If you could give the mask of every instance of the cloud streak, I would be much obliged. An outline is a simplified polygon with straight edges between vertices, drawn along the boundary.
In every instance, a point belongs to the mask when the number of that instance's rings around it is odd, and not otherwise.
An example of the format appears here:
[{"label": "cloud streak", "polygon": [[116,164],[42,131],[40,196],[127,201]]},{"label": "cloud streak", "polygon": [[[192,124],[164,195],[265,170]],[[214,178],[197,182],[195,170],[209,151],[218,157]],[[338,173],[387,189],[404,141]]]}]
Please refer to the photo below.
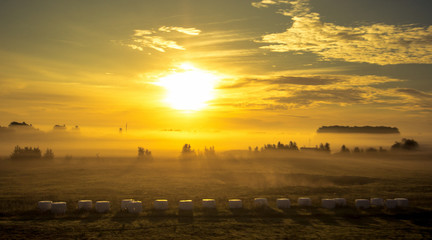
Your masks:
[{"label": "cloud streak", "polygon": [[140,36],[142,37],[133,39],[134,44],[128,44],[129,47],[136,50],[143,51],[145,47],[151,48],[156,50],[160,52],[166,52],[167,49],[171,49],[184,50],[186,49],[182,46],[178,45],[175,41],[170,40],[166,40],[165,38],[158,36]]},{"label": "cloud streak", "polygon": [[[225,103],[237,108],[268,110],[303,109],[317,108],[324,105],[330,105],[342,107],[354,105],[369,105],[375,108],[387,108],[405,111],[418,110],[432,110],[432,94],[430,93],[408,88],[384,88],[380,85],[386,83],[401,82],[402,80],[380,76],[370,75],[366,76],[346,75],[305,75],[301,76],[277,76],[269,78],[247,78],[238,80],[232,83],[219,86],[218,89],[225,93]],[[248,97],[243,93],[248,92]]]},{"label": "cloud streak", "polygon": [[275,52],[294,52],[298,53],[309,52],[316,54],[326,61],[335,60],[342,60],[348,62],[355,62],[376,64],[381,65],[414,63],[425,64],[432,64],[432,26],[428,26],[424,27],[411,25],[390,25],[379,23],[368,25],[353,27],[342,26],[331,23],[327,23],[322,21],[319,13],[312,12],[309,6],[309,0],[282,1],[270,0],[263,0],[263,1],[251,4],[256,7],[266,7],[270,5],[281,4],[287,4],[292,7],[289,9],[282,9],[278,12],[292,18],[293,23],[285,32],[268,34],[263,36],[260,42],[268,45],[260,47]]},{"label": "cloud streak", "polygon": [[201,30],[194,28],[189,28],[169,26],[163,26],[158,29],[158,31],[150,30],[135,29],[132,38],[132,43],[123,44],[135,50],[144,51],[145,48],[150,48],[156,50],[160,52],[165,52],[170,49],[181,50],[186,50],[185,46],[179,45],[175,40],[169,40],[159,35],[161,33],[170,33],[173,31],[191,36],[196,36],[200,34]]},{"label": "cloud streak", "polygon": [[189,35],[199,35],[201,32],[201,30],[194,28],[175,27],[173,27],[161,26],[158,30],[162,32],[168,32],[175,31]]}]

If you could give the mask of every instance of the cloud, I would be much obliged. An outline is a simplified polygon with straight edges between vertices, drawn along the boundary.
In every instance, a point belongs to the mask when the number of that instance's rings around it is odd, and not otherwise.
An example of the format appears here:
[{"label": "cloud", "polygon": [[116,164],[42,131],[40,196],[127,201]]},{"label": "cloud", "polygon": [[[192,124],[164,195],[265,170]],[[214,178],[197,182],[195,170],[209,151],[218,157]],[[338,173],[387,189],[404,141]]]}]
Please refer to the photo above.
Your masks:
[{"label": "cloud", "polygon": [[321,59],[327,61],[335,59],[343,60],[349,62],[358,62],[382,65],[415,63],[426,64],[432,64],[432,26],[398,25],[390,25],[379,23],[368,25],[352,27],[342,26],[331,23],[326,23],[321,20],[319,13],[312,12],[309,6],[309,0],[283,1],[267,1],[263,0],[253,6],[262,7],[271,4],[276,4],[287,3],[292,7],[289,9],[283,9],[279,11],[281,14],[292,17],[293,24],[283,32],[264,35],[259,42],[269,44],[260,48],[267,49],[274,52],[310,52],[319,55]]},{"label": "cloud", "polygon": [[335,88],[333,89],[307,90],[303,90],[295,91],[292,96],[284,97],[275,97],[267,98],[267,100],[273,100],[279,103],[288,104],[292,106],[299,107],[306,107],[316,106],[322,104],[335,104],[343,106],[351,104],[362,103],[367,103],[368,99],[367,95],[367,91],[361,89],[355,88]]},{"label": "cloud", "polygon": [[142,30],[136,29],[138,30],[134,30],[134,34],[133,36],[139,37],[145,35],[150,35],[154,33],[153,31],[149,30]]},{"label": "cloud", "polygon": [[194,28],[175,27],[173,27],[161,26],[158,30],[162,32],[168,32],[175,31],[189,35],[199,35],[201,32],[201,30]]},{"label": "cloud", "polygon": [[253,4],[251,5],[257,8],[268,7],[268,5],[272,5],[277,3],[276,1],[272,0],[263,0],[259,2],[254,2],[250,3]]},{"label": "cloud", "polygon": [[260,78],[247,78],[238,80],[233,83],[222,85],[217,88],[222,89],[226,89],[239,88],[258,84],[263,85],[271,86],[272,85],[277,85],[276,88],[281,87],[292,85],[303,86],[323,86],[327,85],[350,86],[362,86],[375,85],[384,83],[395,82],[401,82],[402,80],[387,77],[372,75],[361,76],[355,75],[304,75],[300,76],[278,75],[277,76]]},{"label": "cloud", "polygon": [[[179,45],[176,41],[166,39],[165,37],[159,36],[157,31],[149,30],[135,29],[132,38],[132,42],[126,43],[121,44],[131,48],[135,50],[144,51],[144,48],[151,48],[160,52],[166,52],[168,49],[185,50],[187,49],[183,46]],[[163,26],[158,29],[159,32],[165,33],[169,33],[173,31],[189,35],[195,36],[200,34],[201,30],[194,28],[172,27]]]},{"label": "cloud", "polygon": [[162,37],[158,36],[140,36],[142,37],[133,39],[134,44],[129,44],[127,45],[133,49],[143,51],[145,46],[146,47],[151,48],[161,52],[165,52],[168,49],[186,50],[183,46],[178,45],[175,41],[167,40]]},{"label": "cloud", "polygon": [[291,2],[288,0],[262,0],[259,2],[253,2],[250,4],[254,7],[259,8],[266,8],[270,5],[275,5],[284,4]]},{"label": "cloud", "polygon": [[369,106],[373,108],[381,108],[405,111],[420,110],[432,110],[432,93],[424,92],[419,90],[407,88],[384,88],[381,84],[396,82],[400,82],[403,80],[386,77],[371,75],[364,76],[356,75],[308,75],[292,76],[286,75],[284,76],[279,76],[256,78],[245,78],[234,81],[226,80],[225,84],[218,87],[219,91],[223,92],[224,98],[218,103],[227,106],[246,109],[258,110],[308,109],[318,108],[324,105],[329,105],[343,107],[355,105],[362,105]]},{"label": "cloud", "polygon": [[414,89],[404,88],[399,88],[394,90],[396,96],[402,96],[402,97],[406,102],[405,106],[409,109],[416,108],[432,110],[432,93],[429,93]]}]

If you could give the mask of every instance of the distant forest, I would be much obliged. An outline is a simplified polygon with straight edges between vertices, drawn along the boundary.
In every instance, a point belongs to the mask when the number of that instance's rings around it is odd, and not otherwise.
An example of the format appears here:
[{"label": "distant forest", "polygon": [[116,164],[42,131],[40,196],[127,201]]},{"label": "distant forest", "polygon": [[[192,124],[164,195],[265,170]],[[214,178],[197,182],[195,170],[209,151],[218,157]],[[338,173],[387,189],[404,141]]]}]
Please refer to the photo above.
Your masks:
[{"label": "distant forest", "polygon": [[337,125],[333,126],[324,126],[320,127],[317,131],[317,133],[357,133],[376,134],[400,134],[399,130],[395,127],[379,126],[340,126]]}]

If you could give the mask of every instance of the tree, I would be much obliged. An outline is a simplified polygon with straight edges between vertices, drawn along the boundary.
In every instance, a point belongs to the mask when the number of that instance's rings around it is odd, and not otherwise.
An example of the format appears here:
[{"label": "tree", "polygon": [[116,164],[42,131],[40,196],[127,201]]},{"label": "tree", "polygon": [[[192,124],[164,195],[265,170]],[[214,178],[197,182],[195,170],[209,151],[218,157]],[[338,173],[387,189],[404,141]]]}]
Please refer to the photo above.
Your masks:
[{"label": "tree", "polygon": [[298,151],[299,149],[296,142],[290,141],[289,144],[284,144],[280,142],[278,142],[276,146],[276,144],[268,144],[264,145],[261,149],[261,151],[265,151],[282,150],[291,150]]},{"label": "tree", "polygon": [[369,148],[367,148],[366,151],[368,153],[375,153],[379,151],[375,148],[371,147]]},{"label": "tree", "polygon": [[320,151],[329,152],[330,152],[330,144],[328,143],[322,144],[324,143],[320,143],[318,150]]},{"label": "tree", "polygon": [[196,157],[196,155],[195,150],[191,149],[191,145],[189,144],[185,144],[182,149],[181,154],[181,158],[184,159],[191,159]]},{"label": "tree", "polygon": [[358,147],[355,147],[353,151],[355,153],[359,153],[364,151]]},{"label": "tree", "polygon": [[43,156],[44,160],[45,159],[51,160],[54,159],[54,154],[52,150],[53,149],[47,149]]},{"label": "tree", "polygon": [[141,159],[152,159],[152,155],[151,151],[147,150],[149,149],[145,149],[142,147],[138,147],[138,158]]},{"label": "tree", "polygon": [[206,146],[205,149],[204,154],[207,158],[210,157],[214,157],[216,155],[214,146],[212,146],[208,148]]},{"label": "tree", "polygon": [[419,144],[414,140],[413,139],[409,139],[403,138],[401,142],[396,142],[391,146],[391,150],[416,150],[419,148]]},{"label": "tree", "polygon": [[342,145],[341,150],[340,152],[343,153],[350,153],[350,150],[344,145]]},{"label": "tree", "polygon": [[22,148],[18,146],[17,145],[14,149],[13,153],[11,155],[11,159],[15,159],[13,160],[20,159],[40,159],[42,155],[41,156],[41,152],[39,148],[26,147]]}]

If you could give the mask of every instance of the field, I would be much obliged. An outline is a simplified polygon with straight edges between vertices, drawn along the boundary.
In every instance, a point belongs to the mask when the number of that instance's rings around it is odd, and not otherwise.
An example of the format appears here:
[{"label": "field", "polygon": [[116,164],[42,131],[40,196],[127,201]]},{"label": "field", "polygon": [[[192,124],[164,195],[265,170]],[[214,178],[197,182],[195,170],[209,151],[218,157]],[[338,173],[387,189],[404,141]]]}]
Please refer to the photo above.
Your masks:
[{"label": "field", "polygon": [[[317,238],[334,239],[432,239],[432,157],[429,153],[415,154],[382,154],[355,156],[347,155],[313,155],[303,154],[279,155],[260,154],[251,156],[246,153],[230,152],[211,159],[180,160],[176,158],[156,158],[150,161],[127,158],[98,159],[80,158],[33,161],[13,161],[5,159],[0,161],[0,239],[304,239]],[[404,197],[410,199],[410,207],[406,209],[389,210],[377,208],[358,210],[353,207],[355,198],[386,198]],[[106,214],[76,211],[79,199],[111,200],[111,211]],[[37,211],[36,203],[40,200],[67,201],[69,209],[65,215],[57,216]],[[139,216],[120,212],[120,201],[125,198],[132,198],[143,201],[144,210]],[[332,210],[320,208],[320,198],[345,197],[349,207]],[[177,202],[182,199],[192,199],[196,205],[193,213],[178,213]],[[170,209],[163,213],[152,211],[152,202],[159,198],[169,199]],[[212,212],[204,211],[200,205],[201,198],[214,198],[217,202],[217,210]],[[244,202],[244,210],[230,211],[226,201],[231,198],[241,198]],[[285,211],[277,209],[275,200],[280,197],[291,198],[292,208]],[[301,208],[295,205],[296,198],[304,196],[311,197],[314,206],[310,208]],[[254,209],[252,202],[255,197],[268,198],[270,207],[266,209]]]}]

